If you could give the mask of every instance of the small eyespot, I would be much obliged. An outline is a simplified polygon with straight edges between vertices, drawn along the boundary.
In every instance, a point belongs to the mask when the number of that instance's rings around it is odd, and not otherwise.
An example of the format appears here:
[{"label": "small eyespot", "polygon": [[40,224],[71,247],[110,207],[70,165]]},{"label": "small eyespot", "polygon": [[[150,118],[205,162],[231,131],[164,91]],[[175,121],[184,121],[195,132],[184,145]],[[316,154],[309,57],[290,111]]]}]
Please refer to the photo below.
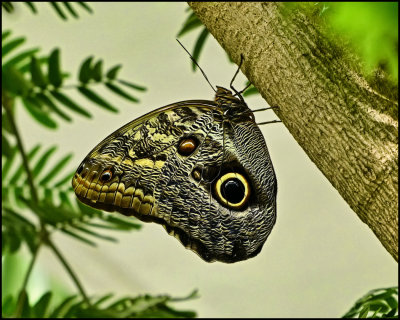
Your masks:
[{"label": "small eyespot", "polygon": [[178,147],[178,153],[183,156],[188,156],[192,154],[196,149],[198,145],[198,140],[193,137],[188,137],[183,139],[182,139]]},{"label": "small eyespot", "polygon": [[201,179],[201,174],[200,170],[196,168],[196,170],[195,168],[192,172],[192,177],[195,179],[193,180],[200,181]]},{"label": "small eyespot", "polygon": [[224,205],[229,208],[236,209],[241,209],[247,202],[250,196],[250,187],[248,182],[245,177],[241,174],[236,172],[231,172],[226,174],[219,178],[215,185],[215,192],[219,201]]},{"label": "small eyespot", "polygon": [[102,182],[106,182],[110,181],[112,177],[112,173],[110,169],[108,169],[104,171],[103,172],[100,177],[100,179]]}]

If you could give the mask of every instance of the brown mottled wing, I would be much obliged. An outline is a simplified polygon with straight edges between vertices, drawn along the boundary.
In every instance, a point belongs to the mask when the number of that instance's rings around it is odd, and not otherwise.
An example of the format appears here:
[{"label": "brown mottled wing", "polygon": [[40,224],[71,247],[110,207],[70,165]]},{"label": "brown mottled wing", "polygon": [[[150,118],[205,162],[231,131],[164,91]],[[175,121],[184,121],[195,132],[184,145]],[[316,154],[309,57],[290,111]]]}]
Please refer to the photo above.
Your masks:
[{"label": "brown mottled wing", "polygon": [[[230,263],[250,258],[258,254],[271,231],[276,218],[276,178],[264,139],[246,105],[224,92],[226,104],[209,101],[185,101],[161,108],[131,122],[108,137],[92,150],[78,168],[72,182],[77,197],[84,203],[93,207],[135,216],[144,221],[156,222],[164,226],[168,233],[180,240],[183,245],[197,253],[200,257],[209,262],[217,260]],[[188,138],[196,142],[196,150],[188,155],[179,151],[180,143]],[[228,183],[235,185],[233,195],[229,193]],[[241,206],[240,199],[247,199]],[[237,200],[234,194],[239,195]]]}]

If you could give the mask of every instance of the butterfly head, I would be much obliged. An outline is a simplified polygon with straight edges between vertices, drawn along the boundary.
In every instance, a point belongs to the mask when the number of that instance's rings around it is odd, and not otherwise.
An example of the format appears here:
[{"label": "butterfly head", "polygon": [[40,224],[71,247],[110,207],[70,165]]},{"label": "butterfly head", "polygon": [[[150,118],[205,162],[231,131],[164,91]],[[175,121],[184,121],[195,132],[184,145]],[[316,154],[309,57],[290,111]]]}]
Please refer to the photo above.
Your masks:
[{"label": "butterfly head", "polygon": [[223,111],[224,116],[227,117],[228,122],[229,121],[241,122],[246,121],[255,121],[254,115],[247,105],[244,101],[242,97],[239,98],[234,96],[231,91],[225,88],[217,86],[217,89],[215,97],[215,101]]}]

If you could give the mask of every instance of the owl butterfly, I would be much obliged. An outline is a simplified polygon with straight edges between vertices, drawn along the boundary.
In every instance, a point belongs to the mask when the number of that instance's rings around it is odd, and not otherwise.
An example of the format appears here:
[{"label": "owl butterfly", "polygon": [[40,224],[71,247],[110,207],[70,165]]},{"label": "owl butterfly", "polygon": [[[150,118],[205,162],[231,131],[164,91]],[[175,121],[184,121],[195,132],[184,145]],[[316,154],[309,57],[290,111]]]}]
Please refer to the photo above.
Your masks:
[{"label": "owl butterfly", "polygon": [[277,182],[265,141],[252,113],[239,93],[232,87],[233,78],[230,86],[235,92],[217,86],[215,100],[191,100],[174,103],[155,110],[125,125],[107,137],[88,154],[79,166],[71,182],[76,195],[80,201],[92,207],[108,211],[117,211],[125,215],[134,216],[143,221],[160,223],[169,234],[175,236],[187,248],[195,252],[207,262],[218,261],[231,263],[257,256],[272,229],[276,219],[276,204]]}]

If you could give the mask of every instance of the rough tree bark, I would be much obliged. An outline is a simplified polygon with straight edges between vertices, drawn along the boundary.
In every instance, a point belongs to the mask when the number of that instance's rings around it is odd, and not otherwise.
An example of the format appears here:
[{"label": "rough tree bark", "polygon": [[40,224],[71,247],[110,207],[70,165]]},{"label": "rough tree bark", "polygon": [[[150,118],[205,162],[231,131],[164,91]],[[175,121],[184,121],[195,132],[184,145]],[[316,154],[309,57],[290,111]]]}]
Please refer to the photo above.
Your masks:
[{"label": "rough tree bark", "polygon": [[210,32],[236,63],[240,62],[240,54],[244,54],[245,60],[241,69],[269,104],[281,107],[275,112],[303,149],[364,223],[370,227],[389,253],[398,261],[398,131],[396,85],[390,90],[383,79],[383,85],[372,85],[361,75],[359,62],[345,47],[339,48],[325,37],[315,21],[299,10],[292,10],[288,15],[281,3],[237,2],[188,2],[191,7]]}]

